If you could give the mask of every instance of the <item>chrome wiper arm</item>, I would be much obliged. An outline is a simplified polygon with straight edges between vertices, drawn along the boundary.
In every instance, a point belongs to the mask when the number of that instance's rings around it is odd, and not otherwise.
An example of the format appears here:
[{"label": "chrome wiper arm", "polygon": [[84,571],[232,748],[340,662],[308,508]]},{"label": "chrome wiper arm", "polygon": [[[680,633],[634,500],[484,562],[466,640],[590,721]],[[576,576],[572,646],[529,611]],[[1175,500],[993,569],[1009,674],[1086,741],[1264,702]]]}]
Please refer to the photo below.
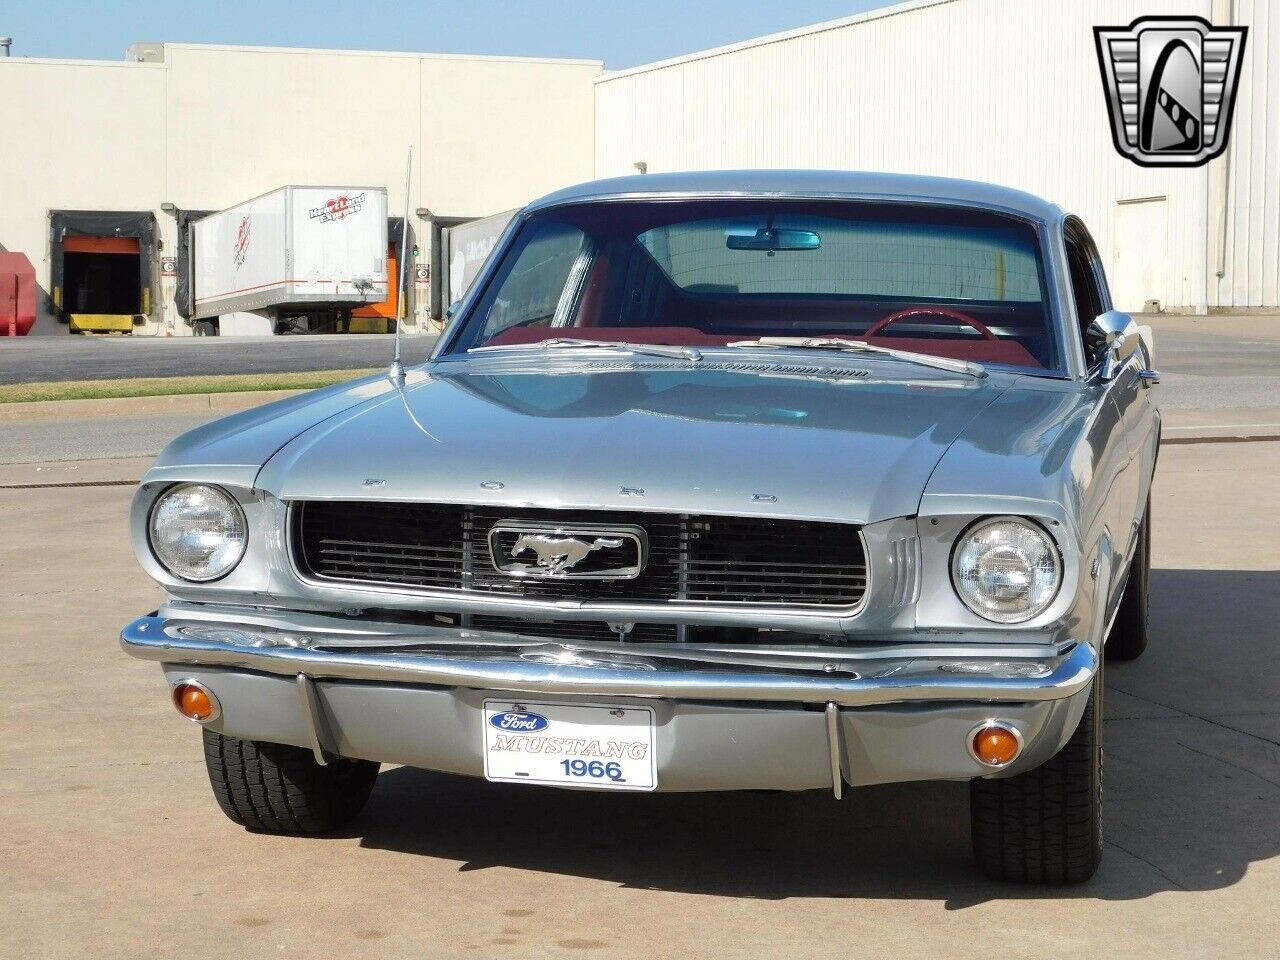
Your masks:
[{"label": "chrome wiper arm", "polygon": [[611,348],[630,353],[686,359],[692,362],[699,362],[702,358],[701,352],[694,348],[671,345],[641,344],[624,341],[608,341],[569,337],[557,337],[532,343],[488,345],[469,349],[467,353],[495,351],[526,350],[550,350],[566,348]]},{"label": "chrome wiper arm", "polygon": [[726,346],[736,348],[783,348],[828,349],[857,353],[878,354],[938,369],[965,374],[979,379],[987,377],[987,370],[977,362],[942,357],[870,344],[864,341],[840,337],[780,337],[763,337],[753,340],[731,342]]}]

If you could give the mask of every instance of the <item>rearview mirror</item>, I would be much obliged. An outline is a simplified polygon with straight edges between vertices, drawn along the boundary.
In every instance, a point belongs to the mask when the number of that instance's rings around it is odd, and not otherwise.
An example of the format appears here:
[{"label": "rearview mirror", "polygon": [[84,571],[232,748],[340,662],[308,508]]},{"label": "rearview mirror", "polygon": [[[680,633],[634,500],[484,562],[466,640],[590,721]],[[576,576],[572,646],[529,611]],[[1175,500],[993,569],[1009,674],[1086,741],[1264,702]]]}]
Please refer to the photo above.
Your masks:
[{"label": "rearview mirror", "polygon": [[733,250],[756,251],[805,251],[816,250],[821,247],[821,237],[817,232],[790,228],[761,228],[753,234],[730,233],[726,235],[726,248]]},{"label": "rearview mirror", "polygon": [[1105,380],[1113,379],[1122,365],[1133,355],[1139,344],[1140,336],[1138,327],[1130,315],[1116,310],[1111,310],[1098,315],[1090,324],[1086,333],[1086,340],[1091,362],[1101,363],[1100,376]]}]

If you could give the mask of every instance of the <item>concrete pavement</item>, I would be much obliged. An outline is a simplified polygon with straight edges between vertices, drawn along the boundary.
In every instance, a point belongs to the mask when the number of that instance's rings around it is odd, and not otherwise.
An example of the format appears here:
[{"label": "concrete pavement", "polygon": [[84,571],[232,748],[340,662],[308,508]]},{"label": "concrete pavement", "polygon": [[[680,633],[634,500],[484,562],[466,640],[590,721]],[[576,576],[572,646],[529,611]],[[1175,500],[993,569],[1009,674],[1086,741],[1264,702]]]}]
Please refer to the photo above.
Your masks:
[{"label": "concrete pavement", "polygon": [[130,457],[154,457],[170,439],[205,422],[227,415],[227,411],[209,411],[203,414],[156,416],[41,420],[26,422],[0,423],[0,464]]},{"label": "concrete pavement", "polygon": [[114,641],[121,623],[156,604],[160,591],[138,570],[124,535],[129,488],[0,489],[0,662],[4,663],[0,722],[0,958],[254,957],[512,957],[681,958],[821,957],[1252,958],[1275,956],[1280,931],[1274,893],[1280,886],[1280,637],[1280,442],[1169,447],[1162,456],[1154,497],[1153,645],[1143,660],[1107,668],[1105,860],[1093,882],[1068,890],[986,884],[970,866],[964,784],[923,784],[856,791],[842,804],[825,794],[609,795],[499,786],[400,768],[384,770],[365,814],[340,837],[287,839],[249,834],[221,817],[206,784],[197,731],[169,707],[158,668],[123,656]]}]

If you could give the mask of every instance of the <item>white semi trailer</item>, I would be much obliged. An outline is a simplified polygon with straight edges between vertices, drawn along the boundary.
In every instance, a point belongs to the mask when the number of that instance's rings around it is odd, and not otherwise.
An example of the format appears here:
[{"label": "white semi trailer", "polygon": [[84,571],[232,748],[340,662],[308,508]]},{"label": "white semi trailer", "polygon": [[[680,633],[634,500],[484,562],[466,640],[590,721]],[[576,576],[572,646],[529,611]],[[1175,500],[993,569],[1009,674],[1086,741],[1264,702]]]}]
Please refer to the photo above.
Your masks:
[{"label": "white semi trailer", "polygon": [[[388,226],[386,189],[379,187],[286,186],[191,223],[193,319],[223,317],[224,334],[273,331],[275,316],[315,309],[336,311],[384,301],[388,298]],[[260,317],[261,326],[250,321]]]}]

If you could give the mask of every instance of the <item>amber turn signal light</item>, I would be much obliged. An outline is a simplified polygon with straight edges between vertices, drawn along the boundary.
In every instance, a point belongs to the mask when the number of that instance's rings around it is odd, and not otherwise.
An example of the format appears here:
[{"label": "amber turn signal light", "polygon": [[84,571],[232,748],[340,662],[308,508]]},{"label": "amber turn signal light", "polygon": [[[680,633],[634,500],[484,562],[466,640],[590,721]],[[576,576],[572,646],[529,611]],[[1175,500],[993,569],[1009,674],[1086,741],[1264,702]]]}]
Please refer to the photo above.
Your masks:
[{"label": "amber turn signal light", "polygon": [[972,735],[970,746],[972,755],[981,763],[990,767],[1002,767],[1013,761],[1019,755],[1022,745],[1021,740],[1015,729],[1008,725],[1000,723],[989,723],[977,729]]},{"label": "amber turn signal light", "polygon": [[173,703],[179,712],[188,719],[197,722],[206,722],[216,717],[218,710],[217,699],[202,685],[188,680],[175,685],[172,690]]}]

